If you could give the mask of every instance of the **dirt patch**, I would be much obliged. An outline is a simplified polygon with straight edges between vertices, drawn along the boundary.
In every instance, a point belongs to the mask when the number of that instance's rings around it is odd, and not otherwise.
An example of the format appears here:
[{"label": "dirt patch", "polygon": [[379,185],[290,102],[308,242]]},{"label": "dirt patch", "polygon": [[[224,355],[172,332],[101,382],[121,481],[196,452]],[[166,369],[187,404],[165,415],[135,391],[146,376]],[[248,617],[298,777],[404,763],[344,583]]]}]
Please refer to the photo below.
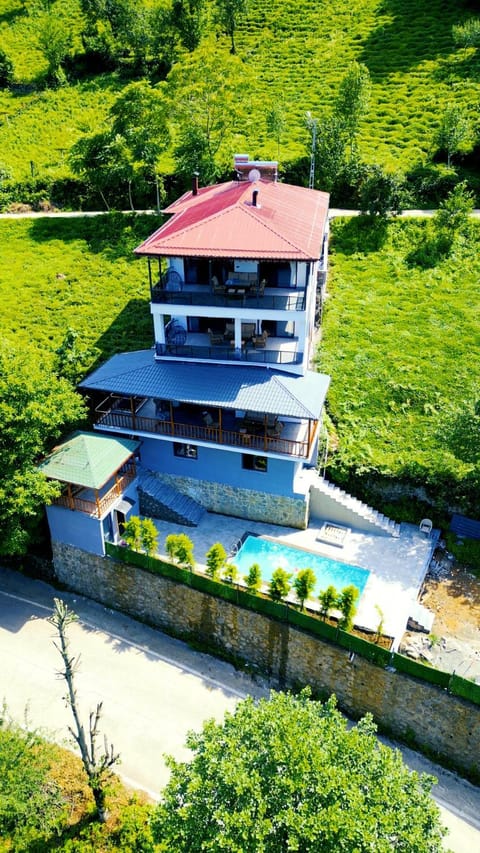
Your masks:
[{"label": "dirt patch", "polygon": [[420,598],[422,604],[435,614],[433,625],[429,636],[415,632],[406,632],[400,647],[401,651],[421,660],[427,661],[437,668],[480,682],[480,580],[460,565],[443,557],[439,561],[436,571],[428,575],[424,584]]}]

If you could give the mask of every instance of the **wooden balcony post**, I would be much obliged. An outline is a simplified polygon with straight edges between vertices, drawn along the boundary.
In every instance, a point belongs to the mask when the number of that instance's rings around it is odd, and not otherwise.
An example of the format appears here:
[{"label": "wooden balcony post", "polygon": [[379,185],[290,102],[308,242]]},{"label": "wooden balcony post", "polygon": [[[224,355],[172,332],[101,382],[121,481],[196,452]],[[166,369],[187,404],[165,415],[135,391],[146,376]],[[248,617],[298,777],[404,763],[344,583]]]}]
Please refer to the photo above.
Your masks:
[{"label": "wooden balcony post", "polygon": [[134,401],[134,397],[130,397],[130,407],[132,419],[132,425],[134,429],[136,427],[135,406]]},{"label": "wooden balcony post", "polygon": [[74,508],[74,500],[72,494],[71,488],[71,484],[69,483],[68,482],[67,489],[67,495],[69,507],[72,511]]},{"label": "wooden balcony post", "polygon": [[97,511],[97,516],[100,520],[101,514],[100,503],[97,490],[95,490],[95,500]]}]

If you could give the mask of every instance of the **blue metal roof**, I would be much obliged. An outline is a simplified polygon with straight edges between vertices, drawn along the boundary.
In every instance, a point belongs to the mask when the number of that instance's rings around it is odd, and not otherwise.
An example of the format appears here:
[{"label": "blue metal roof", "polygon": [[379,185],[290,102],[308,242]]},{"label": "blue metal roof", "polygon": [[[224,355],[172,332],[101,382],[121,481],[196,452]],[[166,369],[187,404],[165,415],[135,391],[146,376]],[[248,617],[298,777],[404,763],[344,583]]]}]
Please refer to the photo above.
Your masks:
[{"label": "blue metal roof", "polygon": [[304,376],[289,375],[264,367],[244,367],[240,364],[226,365],[155,361],[152,349],[115,355],[82,382],[79,386],[85,390],[95,390],[129,396],[150,397],[208,406],[259,412],[289,417],[318,419],[324,403],[330,380],[328,376],[310,371]]}]

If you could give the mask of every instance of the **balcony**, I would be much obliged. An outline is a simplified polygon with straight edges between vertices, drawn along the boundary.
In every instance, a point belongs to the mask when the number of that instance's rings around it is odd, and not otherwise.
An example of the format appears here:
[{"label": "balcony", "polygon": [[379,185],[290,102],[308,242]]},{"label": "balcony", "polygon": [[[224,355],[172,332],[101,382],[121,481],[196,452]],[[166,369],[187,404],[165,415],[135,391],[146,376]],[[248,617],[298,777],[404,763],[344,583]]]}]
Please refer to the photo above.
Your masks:
[{"label": "balcony", "polygon": [[94,517],[101,519],[122,495],[128,485],[135,479],[136,473],[135,464],[131,462],[124,466],[115,477],[115,482],[110,481],[105,485],[104,490],[96,490],[74,486],[66,483],[66,490],[58,498],[54,499],[53,504],[69,509],[79,511]]},{"label": "balcony", "polygon": [[155,349],[155,356],[159,359],[170,358],[200,360],[243,362],[262,365],[266,364],[278,366],[295,365],[301,364],[303,360],[303,352],[299,347],[299,341],[295,338],[268,337],[262,341],[262,345],[252,343],[252,341],[243,339],[241,347],[236,349],[233,341],[225,337],[222,341],[219,335],[216,343],[212,342],[212,335],[200,333],[186,333],[185,343],[169,343],[161,344],[157,342]]},{"label": "balcony", "polygon": [[268,287],[263,291],[256,287],[223,287],[215,292],[209,284],[182,284],[182,289],[172,290],[158,282],[151,290],[151,303],[169,306],[180,305],[235,308],[233,307],[244,307],[248,309],[273,310],[299,312],[305,310],[306,298],[305,289]]},{"label": "balcony", "polygon": [[290,457],[309,458],[318,427],[318,421],[287,421],[258,413],[246,413],[241,417],[229,409],[210,409],[206,413],[203,407],[180,403],[175,406],[170,401],[156,401],[152,399],[122,398],[110,395],[96,409],[97,416],[96,425],[104,429],[132,434],[153,434],[159,437],[178,439],[193,443],[205,443],[237,448],[260,454],[272,453]]}]

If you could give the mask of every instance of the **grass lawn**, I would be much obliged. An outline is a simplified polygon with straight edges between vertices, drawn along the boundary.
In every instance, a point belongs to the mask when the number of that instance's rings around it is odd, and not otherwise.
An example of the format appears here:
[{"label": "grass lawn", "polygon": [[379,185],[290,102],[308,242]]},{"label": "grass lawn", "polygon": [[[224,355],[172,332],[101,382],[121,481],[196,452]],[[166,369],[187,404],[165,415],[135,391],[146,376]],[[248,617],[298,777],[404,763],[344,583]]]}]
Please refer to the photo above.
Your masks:
[{"label": "grass lawn", "polygon": [[84,366],[89,367],[98,359],[103,360],[115,352],[153,346],[153,330],[149,309],[148,275],[146,265],[132,255],[132,249],[157,227],[158,219],[152,216],[124,216],[119,214],[92,218],[0,221],[0,239],[2,262],[0,269],[0,291],[2,295],[1,336],[18,348],[31,347],[45,362],[61,343],[69,326],[77,332],[79,350],[88,351]]},{"label": "grass lawn", "polygon": [[429,270],[410,266],[407,257],[424,233],[426,222],[402,220],[390,222],[381,248],[372,247],[372,230],[360,219],[334,220],[329,295],[324,313],[323,334],[318,356],[318,368],[332,376],[327,407],[336,431],[337,448],[331,462],[333,475],[345,480],[352,471],[359,475],[378,474],[446,489],[454,485],[462,501],[462,483],[472,478],[478,482],[480,455],[478,404],[480,400],[480,227],[472,222],[472,240],[458,247],[452,256]]}]

